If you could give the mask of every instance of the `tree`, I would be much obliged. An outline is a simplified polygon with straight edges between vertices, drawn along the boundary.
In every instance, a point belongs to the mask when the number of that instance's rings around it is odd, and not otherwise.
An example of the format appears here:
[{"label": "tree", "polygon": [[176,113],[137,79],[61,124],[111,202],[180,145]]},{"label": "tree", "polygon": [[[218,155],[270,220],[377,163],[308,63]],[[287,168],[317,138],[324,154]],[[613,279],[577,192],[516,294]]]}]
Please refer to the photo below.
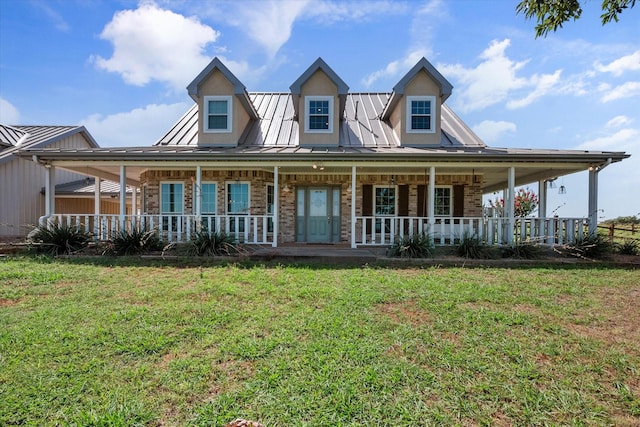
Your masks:
[{"label": "tree", "polygon": [[[582,11],[580,0],[521,0],[516,7],[516,14],[523,14],[527,19],[531,19],[535,17],[538,23],[535,28],[536,34],[536,38],[542,36],[546,37],[548,33],[562,27],[564,23],[572,19],[575,21],[580,18]],[[618,22],[618,17],[625,9],[629,9],[635,6],[636,0],[602,0],[602,12],[601,17],[602,26],[613,21]]]}]

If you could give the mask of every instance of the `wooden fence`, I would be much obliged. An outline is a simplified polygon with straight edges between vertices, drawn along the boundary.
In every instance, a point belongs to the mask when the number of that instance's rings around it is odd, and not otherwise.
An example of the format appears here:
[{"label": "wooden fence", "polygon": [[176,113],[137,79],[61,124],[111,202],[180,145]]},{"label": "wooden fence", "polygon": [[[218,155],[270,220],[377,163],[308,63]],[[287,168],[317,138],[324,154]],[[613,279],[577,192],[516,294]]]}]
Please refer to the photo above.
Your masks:
[{"label": "wooden fence", "polygon": [[604,224],[598,225],[599,232],[602,234],[607,236],[611,242],[620,242],[631,239],[640,242],[640,225],[634,224],[617,224],[613,222],[609,224]]}]

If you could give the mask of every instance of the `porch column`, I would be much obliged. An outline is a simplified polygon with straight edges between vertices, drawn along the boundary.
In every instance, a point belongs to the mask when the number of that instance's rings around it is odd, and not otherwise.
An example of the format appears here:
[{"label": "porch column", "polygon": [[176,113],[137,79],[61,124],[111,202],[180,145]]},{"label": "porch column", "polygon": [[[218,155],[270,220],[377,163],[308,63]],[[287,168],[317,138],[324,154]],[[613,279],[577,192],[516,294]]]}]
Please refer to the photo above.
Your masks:
[{"label": "porch column", "polygon": [[50,165],[46,165],[45,186],[45,215],[47,218],[55,214],[55,167]]},{"label": "porch column", "polygon": [[351,181],[351,248],[355,249],[357,247],[356,242],[356,166],[352,166]]},{"label": "porch column", "polygon": [[598,202],[598,168],[590,168],[588,178],[589,179],[588,208],[589,221],[588,232],[591,235],[597,233]]},{"label": "porch column", "polygon": [[97,176],[94,176],[94,213],[95,217],[100,215],[100,210],[101,188],[101,178]]},{"label": "porch column", "polygon": [[202,196],[201,192],[202,186],[201,188],[202,182],[202,173],[201,166],[197,166],[196,169],[195,192],[195,197],[193,209],[194,209],[194,215],[199,218],[201,215],[201,208]]},{"label": "porch column", "polygon": [[120,229],[122,230],[124,229],[126,213],[126,168],[123,164],[120,167],[120,213],[119,211],[120,217]]},{"label": "porch column", "polygon": [[273,217],[272,221],[273,225],[273,238],[272,247],[278,247],[278,234],[279,226],[278,228],[279,210],[279,167],[274,165],[274,184]]},{"label": "porch column", "polygon": [[538,213],[538,218],[546,218],[547,214],[547,182],[544,180],[540,180],[538,183],[538,196],[539,200]]},{"label": "porch column", "polygon": [[506,235],[506,243],[513,243],[515,223],[515,213],[514,209],[515,195],[515,167],[509,167],[508,172],[508,183],[507,196],[509,196],[505,198],[505,206],[507,207],[508,229]]},{"label": "porch column", "polygon": [[427,211],[429,226],[429,230],[432,234],[434,232],[435,222],[435,181],[436,177],[435,172],[435,167],[431,165],[429,172],[428,195],[428,204],[427,202],[428,209],[428,213]]},{"label": "porch column", "polygon": [[131,187],[132,191],[132,214],[133,216],[137,215],[137,192],[138,188],[136,187]]}]

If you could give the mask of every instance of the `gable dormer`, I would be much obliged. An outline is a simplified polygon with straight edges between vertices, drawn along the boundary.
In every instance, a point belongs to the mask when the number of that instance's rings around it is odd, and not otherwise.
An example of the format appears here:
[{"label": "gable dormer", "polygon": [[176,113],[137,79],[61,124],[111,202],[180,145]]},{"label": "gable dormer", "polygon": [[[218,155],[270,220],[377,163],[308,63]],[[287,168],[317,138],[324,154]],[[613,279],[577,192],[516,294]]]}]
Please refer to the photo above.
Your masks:
[{"label": "gable dormer", "polygon": [[381,119],[388,122],[400,139],[402,146],[408,146],[438,145],[441,141],[441,123],[442,105],[451,94],[453,86],[423,57],[394,87],[390,98],[381,115]]},{"label": "gable dormer", "polygon": [[251,120],[258,120],[258,115],[255,108],[251,102],[245,86],[228,70],[216,56],[209,64],[187,87],[188,93],[198,105],[198,146],[236,146],[240,137]]},{"label": "gable dormer", "polygon": [[344,110],[349,87],[320,57],[290,86],[296,119],[299,124],[299,141],[301,146],[337,146],[339,141],[340,122],[344,115]]}]

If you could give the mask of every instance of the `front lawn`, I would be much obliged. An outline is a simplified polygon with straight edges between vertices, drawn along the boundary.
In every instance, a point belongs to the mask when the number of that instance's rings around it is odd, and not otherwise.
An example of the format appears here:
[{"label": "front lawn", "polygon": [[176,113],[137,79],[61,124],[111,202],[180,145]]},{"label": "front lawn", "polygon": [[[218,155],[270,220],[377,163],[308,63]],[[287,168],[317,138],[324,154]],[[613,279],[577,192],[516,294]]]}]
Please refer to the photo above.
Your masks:
[{"label": "front lawn", "polygon": [[134,259],[58,260],[31,257],[0,259],[0,425],[222,426],[240,416],[270,426],[567,425],[640,425],[640,271],[578,266],[515,269],[399,268],[209,264],[203,266]]}]

